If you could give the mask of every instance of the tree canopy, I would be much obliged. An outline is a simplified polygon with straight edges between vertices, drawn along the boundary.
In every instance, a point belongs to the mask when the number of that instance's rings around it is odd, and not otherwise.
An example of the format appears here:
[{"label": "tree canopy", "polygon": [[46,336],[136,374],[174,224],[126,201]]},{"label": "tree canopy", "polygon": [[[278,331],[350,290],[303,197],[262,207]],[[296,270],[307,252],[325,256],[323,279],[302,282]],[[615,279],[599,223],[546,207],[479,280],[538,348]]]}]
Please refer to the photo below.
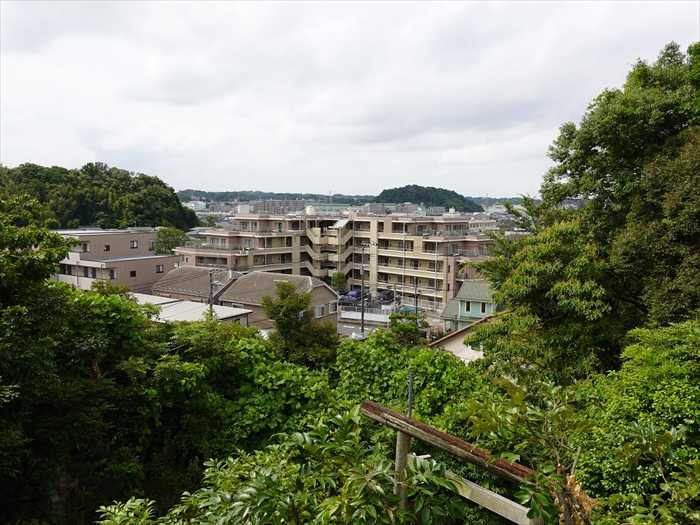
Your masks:
[{"label": "tree canopy", "polygon": [[34,164],[23,164],[15,168],[0,167],[0,192],[9,195],[27,194],[43,205],[44,225],[53,228],[72,228],[80,226],[95,225],[104,228],[121,228],[131,226],[170,226],[182,229],[189,229],[197,224],[197,218],[193,211],[183,207],[173,189],[156,177],[133,173],[101,163],[89,163],[79,169],[68,169],[60,167],[45,167]]},{"label": "tree canopy", "polygon": [[430,206],[441,206],[447,208],[453,208],[458,211],[473,212],[483,211],[483,208],[471,200],[451,190],[441,188],[429,187],[414,185],[409,185],[401,187],[383,190],[374,200],[375,202],[386,203],[401,203],[408,202]]}]

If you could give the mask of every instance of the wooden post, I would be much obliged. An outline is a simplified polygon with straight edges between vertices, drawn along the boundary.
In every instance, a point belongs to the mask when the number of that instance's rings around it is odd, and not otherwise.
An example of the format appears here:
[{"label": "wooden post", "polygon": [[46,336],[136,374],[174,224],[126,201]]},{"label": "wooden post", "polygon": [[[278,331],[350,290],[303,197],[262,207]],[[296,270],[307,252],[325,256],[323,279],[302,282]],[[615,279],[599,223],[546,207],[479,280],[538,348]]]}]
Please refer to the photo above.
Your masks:
[{"label": "wooden post", "polygon": [[379,423],[436,447],[477,466],[482,469],[499,477],[518,484],[533,484],[534,471],[525,466],[510,462],[504,459],[496,459],[487,451],[479,448],[461,439],[438,430],[426,424],[408,417],[371,401],[364,401],[361,406],[362,414]]},{"label": "wooden post", "polygon": [[[397,430],[397,436],[395,456],[395,463],[396,481],[394,489],[394,494],[399,496],[399,511],[405,511],[407,507],[407,499],[405,479],[405,473],[410,445],[410,436],[403,432]],[[409,369],[408,386],[407,414],[410,419],[412,413],[413,395],[413,372]]]}]

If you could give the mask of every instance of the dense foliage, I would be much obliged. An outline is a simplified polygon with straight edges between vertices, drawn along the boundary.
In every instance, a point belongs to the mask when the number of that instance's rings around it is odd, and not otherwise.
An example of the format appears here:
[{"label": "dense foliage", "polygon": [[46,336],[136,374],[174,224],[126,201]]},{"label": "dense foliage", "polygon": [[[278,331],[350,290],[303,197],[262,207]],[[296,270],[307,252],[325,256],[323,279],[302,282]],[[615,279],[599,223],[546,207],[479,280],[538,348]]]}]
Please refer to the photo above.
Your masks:
[{"label": "dense foliage", "polygon": [[80,226],[95,225],[105,228],[136,226],[170,226],[182,229],[189,229],[197,224],[197,218],[193,211],[183,207],[173,189],[156,177],[133,173],[100,163],[90,163],[79,169],[68,169],[60,167],[45,167],[33,164],[23,164],[15,168],[0,167],[0,192],[9,195],[29,194],[43,205],[44,225],[51,228],[72,228]]},{"label": "dense foliage", "polygon": [[[499,242],[495,258],[481,266],[481,271],[495,283],[498,301],[509,307],[500,324],[484,330],[476,339],[485,344],[489,360],[516,373],[532,367],[562,383],[617,366],[626,333],[639,325],[655,326],[697,317],[700,307],[700,96],[700,44],[692,45],[687,56],[680,52],[677,45],[669,43],[652,66],[641,61],[635,65],[622,89],[606,91],[595,99],[579,125],[565,123],[550,152],[555,164],[545,179],[542,189],[544,201],[540,206],[529,200],[531,237],[515,242]],[[577,211],[561,209],[563,200],[581,196],[587,203]]]},{"label": "dense foliage", "polygon": [[155,252],[158,254],[165,254],[169,255],[173,253],[174,248],[185,245],[190,239],[184,231],[171,227],[161,227],[156,231],[155,244]]},{"label": "dense foliage", "polygon": [[430,206],[441,206],[448,209],[453,208],[458,211],[471,212],[484,211],[478,204],[454,191],[441,188],[429,187],[414,185],[408,185],[399,188],[385,189],[374,199],[375,202],[386,203],[401,203],[408,202]]},{"label": "dense foliage", "polygon": [[334,194],[329,196],[328,194],[302,193],[276,192],[252,191],[223,191],[219,192],[187,189],[182,190],[177,193],[180,199],[184,201],[197,200],[220,202],[226,202],[260,200],[274,199],[281,200],[300,200],[318,202],[328,202],[354,204],[362,204],[372,200],[374,196],[366,195],[354,195]]}]

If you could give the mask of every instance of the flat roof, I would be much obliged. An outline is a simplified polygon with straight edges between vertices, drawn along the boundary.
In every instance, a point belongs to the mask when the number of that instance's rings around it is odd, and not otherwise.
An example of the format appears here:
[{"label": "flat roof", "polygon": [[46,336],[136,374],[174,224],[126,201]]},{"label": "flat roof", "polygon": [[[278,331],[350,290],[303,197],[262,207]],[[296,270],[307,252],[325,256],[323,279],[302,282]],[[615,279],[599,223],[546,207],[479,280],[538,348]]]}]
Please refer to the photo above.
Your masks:
[{"label": "flat roof", "polygon": [[[190,301],[186,301],[147,294],[138,294],[132,293],[131,296],[135,298],[139,304],[152,304],[158,306],[160,310],[157,320],[164,322],[183,321],[200,321],[204,319],[209,310],[209,304]],[[252,310],[217,305],[213,305],[212,309],[214,314],[217,319],[222,320],[232,319],[244,316],[250,314]]]},{"label": "flat roof", "polygon": [[166,297],[162,297],[148,294],[136,293],[130,293],[129,295],[137,301],[140,305],[146,304],[150,304],[159,305],[166,304],[178,301],[179,299],[170,298]]},{"label": "flat roof", "polygon": [[142,234],[155,233],[156,230],[152,228],[117,229],[104,229],[94,228],[92,229],[64,229],[54,230],[54,232],[63,235],[69,236],[92,235],[103,235],[126,234]]}]

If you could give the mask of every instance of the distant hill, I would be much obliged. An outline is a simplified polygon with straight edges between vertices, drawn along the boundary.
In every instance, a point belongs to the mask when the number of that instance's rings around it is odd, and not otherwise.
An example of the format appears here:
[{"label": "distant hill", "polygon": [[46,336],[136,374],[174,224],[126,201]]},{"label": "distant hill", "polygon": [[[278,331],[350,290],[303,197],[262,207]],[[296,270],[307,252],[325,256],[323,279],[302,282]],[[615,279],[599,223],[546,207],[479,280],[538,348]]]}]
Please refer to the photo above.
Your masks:
[{"label": "distant hill", "polygon": [[137,226],[172,226],[187,230],[199,223],[193,211],[183,206],[172,188],[156,177],[131,172],[99,163],[89,163],[79,169],[68,169],[56,166],[48,167],[27,163],[14,168],[0,167],[0,194],[17,195],[26,194],[38,200],[45,208],[45,225],[54,228],[70,228],[95,225],[105,228]]},{"label": "distant hill", "polygon": [[454,208],[459,211],[472,212],[483,211],[483,208],[471,200],[454,191],[441,188],[419,186],[417,185],[409,185],[401,187],[383,190],[375,199],[375,202],[392,203],[397,203],[410,202],[427,206],[442,206],[446,208]]},{"label": "distant hill", "polygon": [[439,188],[412,185],[399,188],[383,190],[378,196],[370,195],[351,195],[339,194],[329,195],[309,193],[270,192],[246,190],[242,191],[229,191],[215,192],[191,189],[182,190],[177,193],[182,201],[199,200],[214,202],[229,202],[271,199],[292,200],[301,200],[319,202],[330,202],[342,204],[360,205],[369,202],[399,203],[408,202],[430,206],[442,206],[468,212],[483,211],[482,207],[472,200],[450,190]]},{"label": "distant hill", "polygon": [[184,201],[199,200],[218,202],[226,202],[260,200],[272,199],[287,200],[302,200],[318,202],[328,202],[348,204],[362,204],[373,200],[375,196],[365,195],[348,195],[338,194],[330,195],[326,194],[302,193],[268,192],[247,190],[243,191],[230,191],[214,192],[191,189],[188,189],[177,192],[180,199]]}]

